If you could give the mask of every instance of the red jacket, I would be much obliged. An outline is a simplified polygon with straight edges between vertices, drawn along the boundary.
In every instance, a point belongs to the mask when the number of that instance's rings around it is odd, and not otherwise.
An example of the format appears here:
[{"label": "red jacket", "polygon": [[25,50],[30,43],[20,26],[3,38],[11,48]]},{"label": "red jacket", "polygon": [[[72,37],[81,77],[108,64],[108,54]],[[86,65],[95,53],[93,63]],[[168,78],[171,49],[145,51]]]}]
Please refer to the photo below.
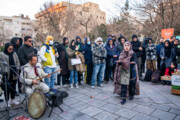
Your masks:
[{"label": "red jacket", "polygon": [[[166,68],[165,75],[167,76],[171,76],[169,73],[169,68],[170,67]],[[173,71],[172,71],[171,74],[175,72]],[[177,72],[177,69],[176,70]]]}]

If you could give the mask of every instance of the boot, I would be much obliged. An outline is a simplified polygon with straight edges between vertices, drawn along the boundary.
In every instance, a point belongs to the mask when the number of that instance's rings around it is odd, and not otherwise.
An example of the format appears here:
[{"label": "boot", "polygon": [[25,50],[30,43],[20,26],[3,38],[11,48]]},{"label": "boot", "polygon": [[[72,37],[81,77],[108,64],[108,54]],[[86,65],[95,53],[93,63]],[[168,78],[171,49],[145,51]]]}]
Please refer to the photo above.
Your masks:
[{"label": "boot", "polygon": [[133,96],[132,96],[128,99],[132,101],[133,100]]}]

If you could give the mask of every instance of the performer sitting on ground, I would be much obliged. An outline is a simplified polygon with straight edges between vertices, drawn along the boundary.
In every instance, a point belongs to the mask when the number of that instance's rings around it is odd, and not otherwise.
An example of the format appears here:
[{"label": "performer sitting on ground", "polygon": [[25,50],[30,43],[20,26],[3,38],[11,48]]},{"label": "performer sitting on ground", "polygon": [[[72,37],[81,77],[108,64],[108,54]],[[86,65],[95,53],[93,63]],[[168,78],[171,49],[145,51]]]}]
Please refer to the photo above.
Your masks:
[{"label": "performer sitting on ground", "polygon": [[[45,93],[49,92],[49,88],[44,82],[40,81],[37,80],[39,76],[40,77],[46,76],[48,75],[48,79],[51,75],[49,75],[42,70],[41,68],[36,66],[37,61],[38,59],[37,55],[33,54],[30,54],[29,57],[29,63],[28,63],[24,66],[23,66],[21,74],[21,77],[24,78],[25,84],[22,89],[26,90],[24,91],[27,96],[30,96],[35,90],[39,90],[43,92],[44,93]],[[23,83],[23,80],[20,81]]]}]

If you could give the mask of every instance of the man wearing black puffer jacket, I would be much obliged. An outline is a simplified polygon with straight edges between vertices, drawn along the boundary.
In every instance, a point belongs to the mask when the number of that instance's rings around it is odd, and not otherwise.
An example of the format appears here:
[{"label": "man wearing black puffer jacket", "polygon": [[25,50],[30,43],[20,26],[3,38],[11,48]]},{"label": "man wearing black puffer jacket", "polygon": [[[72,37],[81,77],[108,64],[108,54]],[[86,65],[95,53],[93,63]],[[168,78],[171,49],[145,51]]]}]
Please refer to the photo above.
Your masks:
[{"label": "man wearing black puffer jacket", "polygon": [[131,42],[133,50],[136,54],[137,58],[137,62],[139,75],[140,77],[141,69],[141,58],[143,51],[143,50],[141,42],[137,39],[137,35],[132,35],[132,42]]},{"label": "man wearing black puffer jacket", "polygon": [[33,41],[31,37],[30,36],[26,36],[24,39],[24,43],[26,43],[20,47],[18,51],[18,54],[21,66],[23,66],[28,63],[29,59],[28,61],[28,56],[33,53],[36,54],[37,54],[36,48],[35,50],[33,47],[32,41],[33,43]]}]

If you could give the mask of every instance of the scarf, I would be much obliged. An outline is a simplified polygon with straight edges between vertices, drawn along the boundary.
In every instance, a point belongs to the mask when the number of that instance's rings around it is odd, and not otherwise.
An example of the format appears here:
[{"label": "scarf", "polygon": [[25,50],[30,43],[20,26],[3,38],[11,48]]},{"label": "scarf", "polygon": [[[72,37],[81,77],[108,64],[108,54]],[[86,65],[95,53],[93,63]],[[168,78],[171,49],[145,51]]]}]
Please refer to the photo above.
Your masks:
[{"label": "scarf", "polygon": [[[9,48],[9,46],[14,46],[11,43],[7,43],[5,44],[5,47],[3,52],[7,55],[9,56],[9,65],[11,66],[12,69],[10,69],[10,79],[12,79],[13,78],[13,75],[16,75],[16,73],[15,72],[17,71],[17,68],[15,67],[15,61],[14,61],[14,57],[13,57],[14,51],[11,52],[10,54],[7,49]],[[13,69],[13,70],[12,70]]]},{"label": "scarf", "polygon": [[126,44],[127,46],[127,44],[130,45],[130,50],[128,51],[123,50],[120,55],[119,59],[119,63],[120,61],[122,63],[122,67],[126,70],[129,69],[130,60],[131,58],[134,53],[132,49],[132,46],[130,42],[125,42],[124,45],[124,49]]},{"label": "scarf", "polygon": [[165,43],[167,42],[169,45],[167,48],[165,45],[165,56],[168,58],[170,58],[171,54],[172,47],[171,46],[170,41],[166,40]]}]

